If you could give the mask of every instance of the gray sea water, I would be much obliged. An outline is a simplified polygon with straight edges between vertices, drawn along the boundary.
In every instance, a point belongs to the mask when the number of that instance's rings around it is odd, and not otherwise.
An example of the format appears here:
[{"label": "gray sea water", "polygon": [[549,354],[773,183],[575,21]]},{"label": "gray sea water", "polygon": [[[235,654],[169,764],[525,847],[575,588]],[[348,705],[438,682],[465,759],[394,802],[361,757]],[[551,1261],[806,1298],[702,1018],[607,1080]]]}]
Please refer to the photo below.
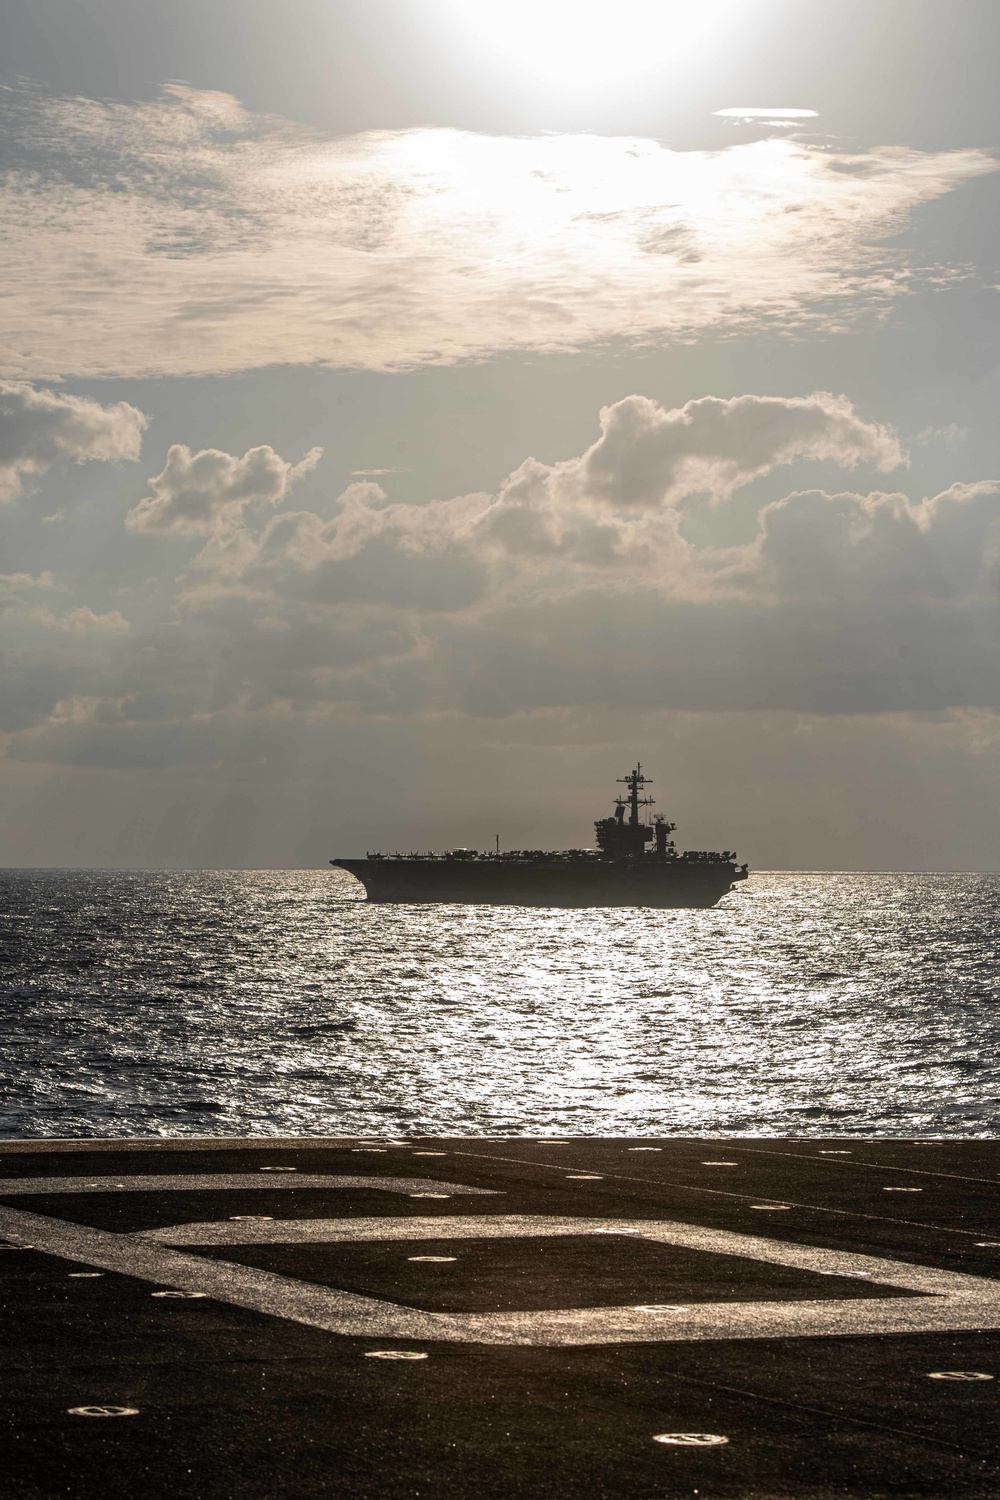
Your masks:
[{"label": "gray sea water", "polygon": [[5,872],[0,873],[0,1136],[468,1133],[996,1134],[1000,1124],[1000,875],[759,874],[709,912],[369,906],[344,872]]}]

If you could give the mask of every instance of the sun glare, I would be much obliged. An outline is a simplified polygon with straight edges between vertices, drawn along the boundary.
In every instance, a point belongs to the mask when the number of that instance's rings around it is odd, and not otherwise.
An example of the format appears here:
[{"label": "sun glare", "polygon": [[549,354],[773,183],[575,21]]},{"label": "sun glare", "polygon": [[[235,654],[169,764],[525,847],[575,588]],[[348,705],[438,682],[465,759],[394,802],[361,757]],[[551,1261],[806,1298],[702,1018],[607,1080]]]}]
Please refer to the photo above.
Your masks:
[{"label": "sun glare", "polygon": [[559,92],[574,93],[613,88],[656,73],[669,73],[689,62],[693,53],[720,47],[741,7],[738,0],[704,0],[697,5],[666,0],[620,0],[612,7],[603,0],[480,0],[471,6],[467,0],[440,0],[451,29],[487,52],[496,66],[533,78]]}]

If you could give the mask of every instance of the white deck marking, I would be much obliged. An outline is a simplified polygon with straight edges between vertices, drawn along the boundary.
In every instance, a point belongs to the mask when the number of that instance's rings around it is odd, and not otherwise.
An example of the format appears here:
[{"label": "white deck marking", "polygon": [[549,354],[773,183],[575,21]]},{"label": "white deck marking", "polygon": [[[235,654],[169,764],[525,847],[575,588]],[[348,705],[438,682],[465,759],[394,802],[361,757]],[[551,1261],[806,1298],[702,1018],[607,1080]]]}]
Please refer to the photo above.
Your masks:
[{"label": "white deck marking", "polygon": [[361,1175],[297,1174],[293,1180],[277,1180],[262,1182],[257,1172],[250,1173],[150,1174],[103,1177],[88,1176],[0,1178],[0,1197],[33,1194],[194,1191],[226,1191],[250,1189],[256,1192],[313,1189],[336,1190],[359,1189],[411,1194],[416,1190],[447,1190],[445,1194],[496,1195],[492,1190],[439,1181],[427,1178]]},{"label": "white deck marking", "polygon": [[139,1414],[139,1409],[121,1406],[99,1405],[74,1407],[67,1409],[68,1414],[89,1417],[125,1417]]},{"label": "white deck marking", "polygon": [[[930,1230],[936,1232],[970,1237],[983,1230],[972,1230],[906,1219],[893,1215],[879,1214],[821,1204],[796,1201],[784,1206],[794,1207],[841,1218],[851,1218],[898,1224]],[[712,1188],[686,1180],[664,1177],[638,1176],[621,1172],[608,1174],[617,1182],[632,1182],[669,1188],[728,1199],[735,1203],[747,1199],[751,1193]],[[464,1151],[456,1148],[453,1155],[479,1160],[537,1167],[553,1171],[564,1171],[564,1164],[540,1162],[534,1159],[499,1157],[484,1152]],[[801,1159],[812,1160],[818,1159],[811,1156]],[[738,1149],[750,1149],[740,1145]]]},{"label": "white deck marking", "polygon": [[654,1435],[653,1441],[663,1444],[681,1446],[719,1446],[728,1444],[729,1440],[725,1435],[706,1433],[664,1433]]},{"label": "white deck marking", "polygon": [[[1000,1330],[1000,1282],[964,1273],[676,1222],[522,1215],[367,1218],[331,1220],[302,1219],[252,1223],[214,1222],[126,1235],[0,1206],[0,1234],[27,1241],[45,1253],[181,1290],[203,1292],[219,1301],[348,1336],[510,1345],[546,1346]],[[182,1253],[167,1244],[214,1245],[513,1238],[593,1234],[601,1230],[639,1232],[647,1241],[816,1272],[865,1275],[869,1282],[919,1294],[909,1297],[689,1304],[668,1318],[628,1306],[478,1313],[429,1312],[229,1262]]]},{"label": "white deck marking", "polygon": [[[931,1176],[992,1185],[996,1179],[974,1175],[923,1168],[908,1168],[899,1164],[864,1161],[855,1157],[850,1163],[829,1163],[835,1166],[841,1165],[875,1171],[898,1172],[915,1175]],[[745,1145],[739,1141],[739,1148],[752,1155],[768,1155],[807,1161],[814,1161],[816,1156],[799,1152],[779,1151]],[[817,1156],[853,1156],[852,1151],[834,1150],[820,1150]],[[925,1141],[904,1143],[914,1147],[941,1146],[947,1143],[940,1141]]]},{"label": "white deck marking", "polygon": [[427,1359],[428,1355],[424,1352],[405,1350],[379,1350],[367,1352],[365,1357],[394,1360],[420,1360]]}]

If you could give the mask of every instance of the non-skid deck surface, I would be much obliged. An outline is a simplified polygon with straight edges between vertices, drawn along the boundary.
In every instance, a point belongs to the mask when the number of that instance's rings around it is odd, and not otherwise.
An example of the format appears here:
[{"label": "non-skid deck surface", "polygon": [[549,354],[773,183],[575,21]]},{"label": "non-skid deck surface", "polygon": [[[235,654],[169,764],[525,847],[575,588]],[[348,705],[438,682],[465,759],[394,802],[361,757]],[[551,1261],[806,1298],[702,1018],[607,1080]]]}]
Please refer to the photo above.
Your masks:
[{"label": "non-skid deck surface", "polygon": [[341,1496],[372,1500],[406,1497],[630,1497],[1000,1497],[1000,1143],[834,1140],[512,1140],[31,1142],[0,1144],[0,1276],[2,1280],[0,1493],[11,1500]]}]

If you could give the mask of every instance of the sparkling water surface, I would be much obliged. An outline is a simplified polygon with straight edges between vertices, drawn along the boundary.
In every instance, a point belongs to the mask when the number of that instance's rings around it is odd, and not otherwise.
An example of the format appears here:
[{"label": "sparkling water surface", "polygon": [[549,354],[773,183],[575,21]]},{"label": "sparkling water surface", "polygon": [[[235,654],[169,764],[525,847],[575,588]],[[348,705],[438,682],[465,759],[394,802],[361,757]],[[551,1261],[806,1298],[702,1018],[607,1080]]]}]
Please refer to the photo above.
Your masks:
[{"label": "sparkling water surface", "polygon": [[84,872],[0,871],[0,1136],[472,1133],[495,1134],[995,1134],[1000,1123],[1000,875],[760,873],[710,911],[588,910],[369,905],[346,872]]}]

